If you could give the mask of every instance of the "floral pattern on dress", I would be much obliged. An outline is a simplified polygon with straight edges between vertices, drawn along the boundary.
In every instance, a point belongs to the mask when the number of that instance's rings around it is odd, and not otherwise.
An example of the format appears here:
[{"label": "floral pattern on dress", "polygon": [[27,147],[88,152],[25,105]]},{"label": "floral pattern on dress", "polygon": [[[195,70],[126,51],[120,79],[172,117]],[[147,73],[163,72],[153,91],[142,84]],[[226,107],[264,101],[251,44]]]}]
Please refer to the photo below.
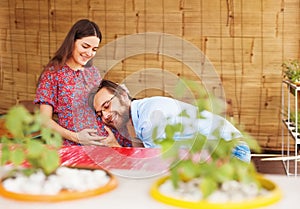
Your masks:
[{"label": "floral pattern on dress", "polygon": [[[53,113],[57,115],[57,123],[63,127],[71,131],[78,132],[86,128],[98,129],[98,135],[105,136],[107,135],[103,122],[98,120],[93,110],[88,105],[88,94],[93,87],[98,86],[101,79],[98,69],[94,67],[85,68],[84,70],[79,70],[75,71],[66,65],[56,70],[54,66],[51,66],[42,73],[36,93],[36,97],[33,103],[40,104],[50,104],[53,108]],[[131,143],[123,143],[123,141],[128,141],[119,134],[117,132],[115,135],[121,146],[131,146]],[[81,145],[72,141],[64,139],[63,145]]]}]

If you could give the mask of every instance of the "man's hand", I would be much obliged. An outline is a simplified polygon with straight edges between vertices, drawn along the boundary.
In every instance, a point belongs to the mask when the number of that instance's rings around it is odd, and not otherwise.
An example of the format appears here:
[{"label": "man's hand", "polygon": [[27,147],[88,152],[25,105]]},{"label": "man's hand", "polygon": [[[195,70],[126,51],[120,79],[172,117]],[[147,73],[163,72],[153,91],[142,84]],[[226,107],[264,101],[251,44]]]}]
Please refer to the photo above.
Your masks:
[{"label": "man's hand", "polygon": [[84,129],[81,131],[76,133],[78,142],[79,143],[83,145],[102,145],[101,141],[105,139],[107,137],[101,136],[99,136],[96,129]]},{"label": "man's hand", "polygon": [[106,139],[101,140],[102,145],[110,147],[121,147],[110,128],[106,126],[104,126],[105,129],[108,133],[108,137],[107,135]]},{"label": "man's hand", "polygon": [[244,142],[240,141],[238,145],[233,149],[232,154],[235,157],[247,163],[250,163],[251,159],[251,152],[249,146]]}]

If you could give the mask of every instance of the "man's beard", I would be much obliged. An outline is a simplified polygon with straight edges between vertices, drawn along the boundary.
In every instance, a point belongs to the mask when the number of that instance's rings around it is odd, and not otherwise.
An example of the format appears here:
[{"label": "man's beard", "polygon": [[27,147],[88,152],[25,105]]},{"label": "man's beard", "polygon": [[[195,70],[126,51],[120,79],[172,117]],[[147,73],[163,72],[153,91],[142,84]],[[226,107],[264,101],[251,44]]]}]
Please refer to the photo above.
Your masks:
[{"label": "man's beard", "polygon": [[128,121],[129,123],[130,119],[129,113],[125,113],[121,115],[118,116],[121,118],[121,119],[119,123],[115,124],[115,127],[118,131],[119,129],[119,132],[125,128],[128,129],[126,128]]},{"label": "man's beard", "polygon": [[129,139],[129,135],[127,125],[130,121],[131,122],[130,112],[130,108],[124,108],[122,112],[119,115],[120,120],[118,124],[117,122],[115,125],[115,127],[121,135]]}]

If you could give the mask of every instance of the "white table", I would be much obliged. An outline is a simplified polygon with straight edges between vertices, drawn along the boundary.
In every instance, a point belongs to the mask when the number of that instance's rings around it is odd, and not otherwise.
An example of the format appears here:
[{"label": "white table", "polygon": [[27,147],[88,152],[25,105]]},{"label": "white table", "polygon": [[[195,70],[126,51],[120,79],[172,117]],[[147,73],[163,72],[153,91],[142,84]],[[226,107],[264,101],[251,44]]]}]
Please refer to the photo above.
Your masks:
[{"label": "white table", "polygon": [[[53,203],[41,203],[17,201],[0,197],[0,209],[62,209],[66,208],[75,209],[99,209],[103,208],[108,209],[175,209],[176,207],[166,205],[155,200],[149,195],[149,189],[153,183],[158,177],[142,179],[131,179],[117,176],[118,182],[118,187],[112,191],[98,196],[77,200]],[[283,193],[283,197],[282,200],[275,204],[264,208],[273,209],[278,209],[287,208],[291,209],[295,208],[299,208],[300,200],[299,192],[300,186],[300,177],[290,177],[282,175],[266,175],[266,177],[276,183],[281,189]],[[112,173],[119,174],[124,171],[116,170],[112,170]]]}]

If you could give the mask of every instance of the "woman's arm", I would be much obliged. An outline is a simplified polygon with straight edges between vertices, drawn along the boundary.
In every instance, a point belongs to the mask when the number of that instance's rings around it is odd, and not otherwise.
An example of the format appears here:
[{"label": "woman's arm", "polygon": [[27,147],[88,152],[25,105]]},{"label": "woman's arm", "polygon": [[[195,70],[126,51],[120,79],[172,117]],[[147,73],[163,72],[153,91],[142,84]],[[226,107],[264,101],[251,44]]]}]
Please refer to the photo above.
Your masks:
[{"label": "woman's arm", "polygon": [[79,140],[76,132],[73,132],[64,128],[54,121],[52,117],[53,115],[53,107],[50,105],[44,104],[40,104],[40,113],[47,118],[45,125],[48,127],[59,133],[63,138],[67,139],[76,143],[79,143]]},{"label": "woman's arm", "polygon": [[42,115],[46,117],[46,126],[52,129],[57,132],[64,138],[79,144],[88,145],[110,146],[120,146],[117,141],[112,131],[108,131],[109,136],[101,136],[97,135],[97,130],[91,129],[83,129],[82,131],[78,132],[74,132],[64,128],[57,123],[52,119],[53,111],[52,105],[42,104],[40,106],[40,111]]}]

